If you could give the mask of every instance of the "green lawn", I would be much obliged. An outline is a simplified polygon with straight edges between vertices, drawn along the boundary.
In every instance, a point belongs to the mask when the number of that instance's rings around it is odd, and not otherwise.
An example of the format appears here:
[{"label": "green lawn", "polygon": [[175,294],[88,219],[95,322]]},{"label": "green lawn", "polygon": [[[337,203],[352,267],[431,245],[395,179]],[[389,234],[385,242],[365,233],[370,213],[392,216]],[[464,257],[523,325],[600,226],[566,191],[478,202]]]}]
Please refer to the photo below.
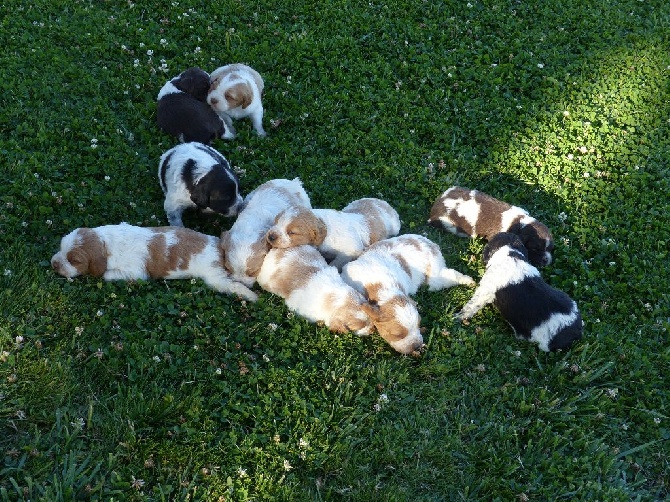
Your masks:
[{"label": "green lawn", "polygon": [[[10,0],[0,10],[0,354],[0,500],[404,500],[605,501],[663,500],[670,495],[670,352],[667,333],[670,326],[670,4],[664,0],[541,0],[261,2]],[[268,179],[300,177],[315,207],[339,208],[361,196],[387,199],[401,214],[403,233],[423,233],[440,245],[449,266],[480,279],[482,241],[459,238],[425,224],[432,202],[453,183],[475,188],[527,209],[551,228],[556,239],[555,263],[542,270],[545,280],[577,300],[585,323],[584,339],[567,351],[549,354],[514,338],[508,325],[488,306],[466,327],[451,320],[473,291],[465,287],[416,294],[428,350],[419,358],[401,356],[377,336],[335,335],[288,312],[281,299],[265,292],[255,305],[211,291],[202,281],[106,282],[85,277],[69,281],[55,275],[48,264],[62,236],[77,227],[126,222],[147,226],[167,224],[156,174],[160,155],[176,143],[155,126],[156,95],[165,82],[191,65],[210,71],[229,62],[247,62],[265,77],[266,139],[253,135],[249,121],[237,122],[238,138],[214,143],[239,172],[244,194]],[[186,226],[215,235],[232,225],[231,219],[185,213]]]}]

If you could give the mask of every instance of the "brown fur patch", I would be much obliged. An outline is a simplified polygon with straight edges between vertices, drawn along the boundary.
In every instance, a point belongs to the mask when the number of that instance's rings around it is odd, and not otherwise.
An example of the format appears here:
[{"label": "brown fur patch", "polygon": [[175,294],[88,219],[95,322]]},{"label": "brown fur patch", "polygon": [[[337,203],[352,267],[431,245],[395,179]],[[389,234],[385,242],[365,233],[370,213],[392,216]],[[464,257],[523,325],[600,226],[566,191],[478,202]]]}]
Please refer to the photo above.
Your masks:
[{"label": "brown fur patch", "polygon": [[247,107],[251,104],[253,97],[253,92],[248,83],[240,82],[229,87],[224,93],[224,97],[228,103],[230,108],[242,107],[243,109]]},{"label": "brown fur patch", "polygon": [[170,232],[174,232],[177,242],[169,246],[166,237],[166,231],[160,228],[154,229],[155,235],[149,240],[148,249],[149,254],[146,265],[147,272],[151,278],[162,278],[167,276],[171,271],[187,269],[193,256],[203,251],[207,244],[208,237],[195,231],[183,228],[171,229]]},{"label": "brown fur patch", "polygon": [[80,228],[77,235],[79,244],[67,253],[66,257],[69,263],[82,275],[90,275],[95,277],[99,277],[103,275],[107,268],[107,256],[106,247],[98,235],[94,230],[87,228]]},{"label": "brown fur patch", "polygon": [[324,223],[311,211],[301,209],[286,227],[286,233],[290,240],[292,246],[296,246],[305,244],[309,244],[315,246],[322,244],[326,236],[327,229]]},{"label": "brown fur patch", "polygon": [[264,260],[270,248],[270,247],[264,237],[262,237],[252,244],[250,254],[247,258],[245,265],[245,274],[250,277],[256,277],[261,269]]},{"label": "brown fur patch", "polygon": [[368,314],[380,336],[390,343],[395,343],[403,339],[409,335],[409,330],[404,326],[398,322],[395,312],[397,306],[403,306],[406,299],[399,297],[395,297],[382,305],[363,305],[362,308]]},{"label": "brown fur patch", "polygon": [[[292,292],[306,284],[314,274],[318,273],[321,269],[321,267],[294,261],[276,269],[270,278],[270,283],[272,288],[272,292],[284,298],[288,298]],[[273,252],[285,254],[292,251],[288,250],[277,250]],[[278,260],[281,261],[281,254]]]}]

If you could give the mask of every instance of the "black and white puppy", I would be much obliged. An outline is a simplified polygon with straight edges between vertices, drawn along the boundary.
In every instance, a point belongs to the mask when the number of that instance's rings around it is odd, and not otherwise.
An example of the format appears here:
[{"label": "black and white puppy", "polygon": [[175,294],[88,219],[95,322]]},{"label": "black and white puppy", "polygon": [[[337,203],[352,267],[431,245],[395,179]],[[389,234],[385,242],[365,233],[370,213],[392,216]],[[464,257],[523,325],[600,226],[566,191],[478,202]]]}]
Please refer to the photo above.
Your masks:
[{"label": "black and white puppy", "polygon": [[157,118],[158,126],[165,132],[176,137],[182,142],[188,142],[195,141],[208,144],[215,139],[233,137],[226,129],[223,121],[207,102],[207,96],[210,84],[209,74],[197,67],[193,67],[186,70],[165,84],[158,93]]},{"label": "black and white puppy", "polygon": [[198,142],[191,142],[178,145],[167,151],[160,158],[158,173],[160,185],[165,195],[164,207],[170,226],[183,226],[182,215],[184,209],[197,207],[206,212],[213,212],[228,216],[236,216],[240,209],[243,199],[239,191],[239,180],[223,155],[213,148]]},{"label": "black and white puppy", "polygon": [[527,251],[518,235],[506,232],[493,236],[483,250],[483,260],[486,265],[486,270],[473,296],[456,316],[457,319],[464,320],[471,318],[487,304],[493,303],[507,322],[511,325],[517,337],[537,343],[542,351],[551,351],[566,348],[582,336],[582,319],[576,303],[565,293],[546,284],[535,267],[529,263]]},{"label": "black and white puppy", "polygon": [[458,186],[452,186],[441,195],[432,206],[428,223],[432,225],[449,231],[460,236],[482,237],[488,239],[501,232],[511,232],[519,235],[528,252],[530,262],[539,267],[549,265],[552,261],[552,254],[554,247],[553,237],[547,226],[529,215],[525,209],[507,203],[482,192]]}]

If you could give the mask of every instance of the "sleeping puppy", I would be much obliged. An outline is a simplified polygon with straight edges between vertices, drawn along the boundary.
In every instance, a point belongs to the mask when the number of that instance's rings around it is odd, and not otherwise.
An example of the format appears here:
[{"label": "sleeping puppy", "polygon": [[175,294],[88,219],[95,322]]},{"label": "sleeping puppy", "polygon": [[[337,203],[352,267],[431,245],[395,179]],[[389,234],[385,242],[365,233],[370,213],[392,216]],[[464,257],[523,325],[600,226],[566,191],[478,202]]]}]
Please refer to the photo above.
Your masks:
[{"label": "sleeping puppy", "polygon": [[535,267],[529,263],[526,249],[518,235],[504,232],[492,237],[485,247],[483,253],[486,270],[473,296],[455,318],[462,320],[466,320],[472,317],[487,304],[492,303],[497,307],[503,317],[511,326],[518,337],[538,344],[542,351],[551,351],[568,347],[582,336],[582,319],[576,303],[566,294],[546,284]]},{"label": "sleeping puppy", "polygon": [[282,211],[292,207],[311,208],[309,198],[303,187],[299,177],[293,180],[281,179],[271,180],[261,185],[248,194],[243,203],[243,207],[232,227],[221,234],[221,243],[224,253],[224,265],[227,271],[231,273],[235,279],[247,285],[252,286],[259,271],[269,248],[265,235],[274,222],[276,216]]},{"label": "sleeping puppy", "polygon": [[343,333],[352,332],[361,335],[368,334],[373,325],[360,306],[367,302],[362,294],[355,290],[344,282],[334,267],[328,265],[323,257],[312,245],[301,245],[284,249],[271,249],[266,256],[257,277],[257,282],[262,288],[283,298],[288,308],[312,322],[323,322],[330,330]]},{"label": "sleeping puppy", "polygon": [[400,230],[401,223],[398,213],[385,201],[373,198],[364,198],[353,201],[340,211],[329,209],[291,209],[284,211],[278,215],[273,226],[267,233],[268,243],[275,248],[285,248],[305,244],[316,246],[321,253],[331,265],[339,269],[346,263],[358,256],[372,243],[397,235]]},{"label": "sleeping puppy", "polygon": [[415,302],[408,296],[415,294],[421,285],[427,284],[430,291],[443,289],[458,285],[474,285],[473,279],[452,269],[447,268],[438,245],[423,236],[411,234],[406,234],[377,242],[372,245],[356,259],[343,266],[342,279],[367,297],[369,304],[363,304],[363,309],[370,317],[379,334],[397,351],[406,354],[410,354],[420,349],[424,343],[420,330],[420,318]]},{"label": "sleeping puppy", "polygon": [[212,140],[224,137],[228,138],[233,137],[230,132],[226,130],[222,120],[207,102],[207,95],[210,83],[209,75],[199,68],[195,67],[186,70],[165,84],[161,89],[158,95],[157,116],[157,124],[165,132],[176,137],[182,142],[197,141],[208,145]]},{"label": "sleeping puppy", "polygon": [[511,232],[519,235],[528,252],[530,262],[539,267],[549,265],[552,261],[552,254],[554,247],[553,237],[550,231],[545,225],[529,215],[526,210],[496,199],[482,192],[457,186],[453,186],[444,192],[433,204],[428,221],[431,225],[445,229],[459,236],[477,236],[489,239],[501,232]]},{"label": "sleeping puppy", "polygon": [[235,136],[236,132],[231,120],[249,117],[257,134],[262,137],[267,136],[262,125],[263,114],[262,95],[265,83],[259,73],[250,67],[243,64],[230,64],[218,68],[211,74],[209,91],[207,97],[207,102],[219,115],[224,122],[231,138]]},{"label": "sleeping puppy", "polygon": [[235,294],[254,302],[258,296],[245,286],[232,280],[224,268],[218,238],[183,228],[165,227],[145,228],[122,223],[118,225],[110,225],[93,228],[78,228],[61,239],[60,249],[51,259],[52,268],[58,274],[68,278],[86,275],[103,278],[108,281],[117,280],[176,279],[199,278],[218,292]]},{"label": "sleeping puppy", "polygon": [[218,213],[228,217],[237,215],[243,200],[239,192],[239,181],[227,160],[215,149],[201,143],[194,142],[181,144],[165,152],[160,159],[158,172],[159,182],[165,196],[164,206],[170,226],[183,226],[182,215],[184,209],[196,207],[206,212]]}]

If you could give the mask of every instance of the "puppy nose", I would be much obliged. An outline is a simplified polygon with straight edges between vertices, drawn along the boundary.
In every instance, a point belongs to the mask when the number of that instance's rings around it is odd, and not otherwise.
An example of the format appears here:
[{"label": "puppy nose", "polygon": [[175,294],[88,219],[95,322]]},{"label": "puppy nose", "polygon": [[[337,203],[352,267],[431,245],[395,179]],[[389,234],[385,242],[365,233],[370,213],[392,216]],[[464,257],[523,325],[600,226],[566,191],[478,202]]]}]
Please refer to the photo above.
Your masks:
[{"label": "puppy nose", "polygon": [[272,232],[270,232],[267,234],[267,238],[268,242],[272,243],[277,240],[278,237],[276,233]]},{"label": "puppy nose", "polygon": [[211,105],[215,105],[218,104],[219,100],[216,98],[211,98],[209,101]]},{"label": "puppy nose", "polygon": [[56,272],[58,272],[60,269],[60,263],[56,261],[52,261],[51,264],[52,269]]}]

